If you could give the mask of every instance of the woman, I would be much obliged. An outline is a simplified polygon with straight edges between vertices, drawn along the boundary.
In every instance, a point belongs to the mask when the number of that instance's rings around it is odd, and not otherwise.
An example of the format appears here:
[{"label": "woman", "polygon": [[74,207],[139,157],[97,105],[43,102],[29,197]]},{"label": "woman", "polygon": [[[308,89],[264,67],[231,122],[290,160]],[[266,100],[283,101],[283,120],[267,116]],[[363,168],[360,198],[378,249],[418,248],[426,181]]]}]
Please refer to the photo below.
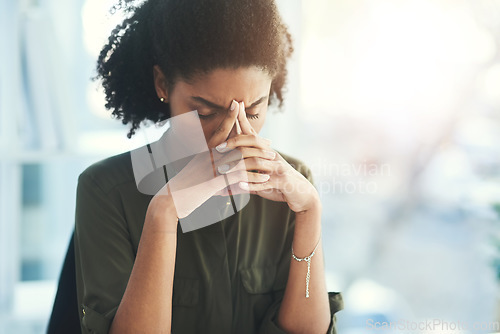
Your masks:
[{"label": "woman", "polygon": [[[125,124],[131,123],[130,138],[143,120],[156,122],[181,117],[196,111],[209,154],[201,153],[182,163],[179,171],[169,174],[153,196],[138,191],[130,151],[92,165],[80,175],[77,196],[75,240],[78,297],[82,332],[98,333],[334,333],[334,314],[339,308],[339,295],[326,291],[321,238],[321,205],[318,194],[311,183],[309,170],[297,160],[278,153],[258,134],[264,124],[268,105],[274,102],[282,103],[287,61],[292,52],[291,39],[273,2],[268,0],[149,0],[130,10],[130,17],[113,31],[98,60],[98,77],[102,80],[107,98],[106,107]],[[210,198],[230,198],[235,209],[234,198],[246,192],[251,193],[248,203],[234,214],[218,222],[183,233],[178,221],[189,217]],[[193,183],[193,178],[212,173],[212,179]]]}]

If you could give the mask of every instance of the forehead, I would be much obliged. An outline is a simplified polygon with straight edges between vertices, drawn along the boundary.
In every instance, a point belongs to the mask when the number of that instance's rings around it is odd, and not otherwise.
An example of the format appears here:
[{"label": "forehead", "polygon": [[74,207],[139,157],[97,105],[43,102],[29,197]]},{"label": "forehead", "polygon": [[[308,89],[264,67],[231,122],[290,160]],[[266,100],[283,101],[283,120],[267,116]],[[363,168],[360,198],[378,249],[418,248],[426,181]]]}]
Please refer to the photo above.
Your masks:
[{"label": "forehead", "polygon": [[217,69],[205,74],[198,75],[188,81],[180,80],[176,83],[172,93],[180,95],[184,97],[199,96],[209,99],[212,102],[224,105],[229,104],[233,99],[247,103],[251,103],[263,96],[269,94],[272,79],[270,75],[265,71],[256,67],[244,67],[246,68],[228,69]]}]

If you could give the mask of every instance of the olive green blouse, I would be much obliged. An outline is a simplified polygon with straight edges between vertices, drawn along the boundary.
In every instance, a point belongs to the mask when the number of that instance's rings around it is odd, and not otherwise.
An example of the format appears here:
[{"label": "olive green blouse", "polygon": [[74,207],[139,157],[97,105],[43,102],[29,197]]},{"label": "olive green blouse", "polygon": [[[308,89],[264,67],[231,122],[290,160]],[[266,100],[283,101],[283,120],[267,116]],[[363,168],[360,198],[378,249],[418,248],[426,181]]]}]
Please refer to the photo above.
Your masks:
[{"label": "olive green blouse", "polygon": [[[277,316],[287,282],[291,258],[291,246],[295,221],[294,214],[286,203],[270,201],[251,194],[249,203],[239,212],[221,221],[190,232],[183,233],[178,223],[177,246],[173,287],[171,332],[175,334],[204,333],[286,333],[277,326]],[[79,177],[77,194],[75,238],[77,292],[82,333],[107,333],[125,290],[135,259],[147,208],[152,196],[140,193],[137,189],[132,168],[130,151],[96,163],[86,169]],[[343,308],[340,293],[329,292],[330,310],[332,318],[328,333],[335,333],[335,312]],[[311,181],[310,170],[300,161],[281,155],[293,166]]]}]

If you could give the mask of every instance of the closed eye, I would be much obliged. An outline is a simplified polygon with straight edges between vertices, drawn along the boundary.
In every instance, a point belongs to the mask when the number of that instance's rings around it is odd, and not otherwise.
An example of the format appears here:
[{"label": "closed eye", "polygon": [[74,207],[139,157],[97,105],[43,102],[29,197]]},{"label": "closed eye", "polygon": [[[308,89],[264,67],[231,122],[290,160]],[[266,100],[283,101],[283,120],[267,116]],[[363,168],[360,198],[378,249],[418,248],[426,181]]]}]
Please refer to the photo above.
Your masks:
[{"label": "closed eye", "polygon": [[258,119],[259,117],[259,113],[255,114],[251,115],[253,114],[246,114],[246,117],[249,119],[253,119],[251,120]]},{"label": "closed eye", "polygon": [[213,114],[204,115],[202,114],[198,114],[199,118],[202,119],[209,119],[216,115],[216,113],[211,113]]}]

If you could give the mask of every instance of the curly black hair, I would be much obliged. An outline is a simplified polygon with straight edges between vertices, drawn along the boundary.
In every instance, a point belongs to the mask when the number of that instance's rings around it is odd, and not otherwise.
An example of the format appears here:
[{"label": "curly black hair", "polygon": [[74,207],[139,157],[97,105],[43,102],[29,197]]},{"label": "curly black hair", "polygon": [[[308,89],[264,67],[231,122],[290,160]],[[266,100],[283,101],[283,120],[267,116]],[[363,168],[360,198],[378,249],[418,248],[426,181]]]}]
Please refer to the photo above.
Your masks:
[{"label": "curly black hair", "polygon": [[101,79],[106,97],[106,108],[124,124],[131,123],[131,128],[126,137],[131,138],[139,127],[141,122],[146,120],[157,122],[170,118],[170,109],[168,103],[159,102],[154,86],[153,66],[158,65],[166,77],[168,86],[172,87],[178,79],[188,80],[199,74],[207,73],[218,68],[234,68],[255,66],[268,72],[273,77],[269,103],[276,101],[282,106],[284,89],[287,73],[286,64],[293,51],[292,39],[283,21],[273,0],[147,0],[135,6],[133,0],[121,0],[117,6],[123,9],[130,15],[112,31],[107,43],[100,52],[97,63],[97,75],[94,79]]}]

